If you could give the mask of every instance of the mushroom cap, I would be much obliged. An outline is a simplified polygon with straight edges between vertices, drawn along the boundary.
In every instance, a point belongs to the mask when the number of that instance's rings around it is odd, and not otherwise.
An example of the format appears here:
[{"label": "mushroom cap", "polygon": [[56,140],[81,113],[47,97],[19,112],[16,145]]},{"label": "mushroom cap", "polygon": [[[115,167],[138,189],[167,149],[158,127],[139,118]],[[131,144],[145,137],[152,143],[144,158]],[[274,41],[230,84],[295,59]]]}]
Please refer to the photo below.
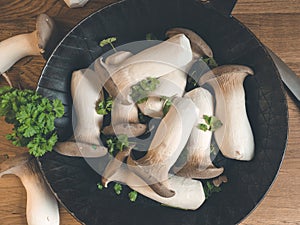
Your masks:
[{"label": "mushroom cap", "polygon": [[230,78],[237,79],[239,76],[242,80],[243,79],[248,75],[254,75],[254,73],[252,69],[246,66],[238,65],[224,65],[215,68],[210,71],[209,71],[199,78],[199,85],[203,85],[213,80],[217,80],[219,83],[228,81],[228,79],[232,79]]},{"label": "mushroom cap", "polygon": [[129,137],[137,137],[145,133],[147,129],[147,125],[146,124],[136,123],[121,123],[119,124],[107,126],[103,129],[102,133],[106,135],[117,135],[124,134],[128,136]]},{"label": "mushroom cap", "polygon": [[79,157],[96,158],[101,157],[107,154],[107,150],[104,146],[88,144],[89,143],[84,143],[72,141],[67,141],[65,142],[59,142],[54,146],[54,150],[60,154],[63,155],[73,157]]},{"label": "mushroom cap", "polygon": [[197,34],[191,30],[183,28],[173,28],[171,29],[170,29],[166,32],[166,36],[170,38],[171,37],[178,34],[183,34],[187,36],[191,43],[191,45],[194,55],[195,53],[197,57],[206,56],[210,57],[211,58],[213,57],[213,53],[211,49],[207,43]]},{"label": "mushroom cap", "polygon": [[37,17],[36,22],[36,26],[38,42],[38,47],[41,49],[42,53],[45,51],[47,43],[48,43],[50,39],[56,28],[54,20],[46,14],[41,14]]},{"label": "mushroom cap", "polygon": [[30,161],[33,157],[27,152],[19,154],[13,157],[9,157],[9,158],[0,163],[0,177],[5,174],[8,170],[22,166]]}]

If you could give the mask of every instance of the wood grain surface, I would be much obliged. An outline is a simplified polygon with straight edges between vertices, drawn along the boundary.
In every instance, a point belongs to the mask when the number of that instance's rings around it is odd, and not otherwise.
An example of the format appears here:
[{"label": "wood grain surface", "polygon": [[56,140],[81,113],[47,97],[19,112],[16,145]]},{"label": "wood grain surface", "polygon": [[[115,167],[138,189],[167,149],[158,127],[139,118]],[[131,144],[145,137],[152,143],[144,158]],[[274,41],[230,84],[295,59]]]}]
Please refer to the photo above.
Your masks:
[{"label": "wood grain surface", "polygon": [[[300,76],[300,0],[239,0],[232,14],[248,26],[257,37],[277,54]],[[263,201],[241,224],[246,225],[275,225],[286,224],[291,225],[300,224],[300,152],[300,115],[299,106],[289,94],[287,94],[289,113],[289,136],[285,158],[276,181]],[[98,9],[115,1],[113,0],[92,0],[82,9],[69,9],[62,0],[0,0],[0,41],[17,34],[29,32],[35,30],[35,19],[38,14],[45,13],[55,18],[63,26],[63,32],[67,32],[82,19]],[[25,213],[26,209],[26,193],[20,181],[14,176],[9,175],[0,179],[0,225],[26,225]],[[7,73],[15,86],[20,85],[25,88],[35,89],[38,80],[45,61],[41,56],[23,58]],[[6,124],[3,119],[0,119],[0,153],[11,155],[15,152],[24,150],[13,146],[5,139],[5,135],[10,131],[11,127]],[[61,225],[75,225],[80,224],[61,206]],[[4,79],[0,76],[0,86],[5,85]]]}]

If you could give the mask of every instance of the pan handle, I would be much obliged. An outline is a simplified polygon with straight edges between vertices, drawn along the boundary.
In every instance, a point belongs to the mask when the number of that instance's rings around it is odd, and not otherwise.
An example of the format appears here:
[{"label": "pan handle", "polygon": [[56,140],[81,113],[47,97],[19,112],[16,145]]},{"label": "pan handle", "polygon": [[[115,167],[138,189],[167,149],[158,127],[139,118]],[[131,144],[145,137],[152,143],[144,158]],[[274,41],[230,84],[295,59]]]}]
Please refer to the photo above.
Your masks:
[{"label": "pan handle", "polygon": [[206,7],[211,8],[212,8],[217,11],[226,16],[231,16],[231,13],[237,1],[238,0],[199,0],[197,1],[205,5]]}]

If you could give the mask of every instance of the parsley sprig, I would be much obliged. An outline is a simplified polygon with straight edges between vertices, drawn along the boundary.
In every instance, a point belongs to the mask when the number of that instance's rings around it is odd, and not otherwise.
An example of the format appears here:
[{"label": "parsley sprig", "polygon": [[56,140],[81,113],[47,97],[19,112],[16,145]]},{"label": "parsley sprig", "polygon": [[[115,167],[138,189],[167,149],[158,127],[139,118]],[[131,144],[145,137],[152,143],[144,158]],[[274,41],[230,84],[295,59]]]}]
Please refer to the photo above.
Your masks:
[{"label": "parsley sprig", "polygon": [[148,96],[148,94],[152,91],[156,90],[156,89],[160,82],[159,81],[157,78],[153,78],[149,77],[139,82],[131,87],[131,93],[130,95],[133,101],[138,103],[138,104],[142,103],[147,100]]},{"label": "parsley sprig", "polygon": [[61,101],[57,99],[51,100],[48,99],[31,90],[22,90],[6,87],[2,87],[0,90],[0,116],[4,116],[7,123],[15,125],[14,126],[12,133],[7,135],[6,138],[11,141],[16,146],[23,146],[28,148],[31,155],[38,157],[44,155],[46,152],[51,151],[58,139],[55,129],[54,123],[55,119],[63,116],[64,112],[64,107]]},{"label": "parsley sprig", "polygon": [[207,181],[203,187],[205,195],[206,200],[207,199],[212,196],[213,193],[216,193],[221,192],[222,188],[221,190],[221,187],[216,187],[211,181]]},{"label": "parsley sprig", "polygon": [[99,46],[102,47],[107,46],[105,45],[110,45],[115,52],[117,52],[117,51],[114,45],[113,46],[113,42],[114,42],[118,39],[115,37],[110,37],[106,39],[105,39],[101,41],[100,40]]},{"label": "parsley sprig", "polygon": [[109,153],[112,154],[116,151],[123,151],[125,147],[126,148],[129,147],[130,143],[128,140],[128,136],[123,134],[121,134],[116,137],[108,139],[107,139],[106,143],[107,143]]},{"label": "parsley sprig", "polygon": [[203,118],[205,120],[205,124],[203,123],[202,123],[197,126],[198,128],[199,129],[203,131],[214,131],[221,127],[223,125],[221,121],[216,117],[214,116],[210,116],[204,115]]},{"label": "parsley sprig", "polygon": [[110,97],[108,97],[108,98],[101,101],[97,103],[96,110],[97,113],[101,115],[106,115],[110,112],[111,112],[113,104],[113,99]]}]

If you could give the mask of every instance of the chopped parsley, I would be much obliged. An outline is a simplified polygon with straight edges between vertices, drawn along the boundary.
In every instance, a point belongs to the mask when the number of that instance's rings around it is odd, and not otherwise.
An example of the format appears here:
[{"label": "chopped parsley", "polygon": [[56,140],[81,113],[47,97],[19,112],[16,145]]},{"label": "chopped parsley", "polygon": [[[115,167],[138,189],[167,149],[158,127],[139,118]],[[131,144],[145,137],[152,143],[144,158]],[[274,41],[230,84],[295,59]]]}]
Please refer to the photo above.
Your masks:
[{"label": "chopped parsley", "polygon": [[159,84],[159,80],[157,78],[153,78],[149,77],[139,82],[131,87],[131,93],[130,95],[133,101],[139,104],[146,101],[150,92],[155,90]]},{"label": "chopped parsley", "polygon": [[12,133],[7,135],[6,138],[11,141],[16,146],[23,146],[28,148],[31,155],[38,157],[43,155],[47,152],[52,150],[58,139],[55,129],[54,123],[55,119],[63,116],[64,112],[64,107],[61,101],[57,99],[50,100],[31,90],[22,90],[6,87],[2,87],[0,90],[0,116],[4,116],[7,123],[15,125],[14,126]]},{"label": "chopped parsley", "polygon": [[101,115],[106,115],[110,112],[111,112],[113,104],[113,99],[110,97],[106,98],[108,99],[104,99],[104,100],[97,103],[96,112]]},{"label": "chopped parsley", "polygon": [[106,143],[107,143],[109,153],[112,154],[115,150],[119,151],[123,151],[125,147],[126,148],[129,147],[130,142],[128,140],[128,136],[123,134],[121,134],[116,137],[108,139],[107,139]]},{"label": "chopped parsley", "polygon": [[202,123],[197,126],[197,128],[203,131],[214,131],[218,129],[223,125],[221,121],[216,117],[214,116],[210,116],[204,115],[203,118],[205,120],[205,124]]},{"label": "chopped parsley", "polygon": [[129,199],[131,202],[135,202],[138,196],[138,193],[135,191],[131,191],[128,195]]},{"label": "chopped parsley", "polygon": [[114,188],[115,193],[118,195],[120,195],[122,190],[122,185],[118,183],[115,183]]},{"label": "chopped parsley", "polygon": [[107,46],[105,45],[110,45],[115,52],[116,52],[116,48],[114,47],[113,42],[114,42],[118,39],[115,37],[110,37],[106,39],[105,39],[101,41],[100,40],[99,46],[102,47]]},{"label": "chopped parsley", "polygon": [[214,186],[212,182],[211,181],[207,181],[205,185],[203,185],[204,192],[205,194],[205,198],[207,199],[212,196],[213,193],[216,193],[221,192],[221,187],[218,187]]}]

